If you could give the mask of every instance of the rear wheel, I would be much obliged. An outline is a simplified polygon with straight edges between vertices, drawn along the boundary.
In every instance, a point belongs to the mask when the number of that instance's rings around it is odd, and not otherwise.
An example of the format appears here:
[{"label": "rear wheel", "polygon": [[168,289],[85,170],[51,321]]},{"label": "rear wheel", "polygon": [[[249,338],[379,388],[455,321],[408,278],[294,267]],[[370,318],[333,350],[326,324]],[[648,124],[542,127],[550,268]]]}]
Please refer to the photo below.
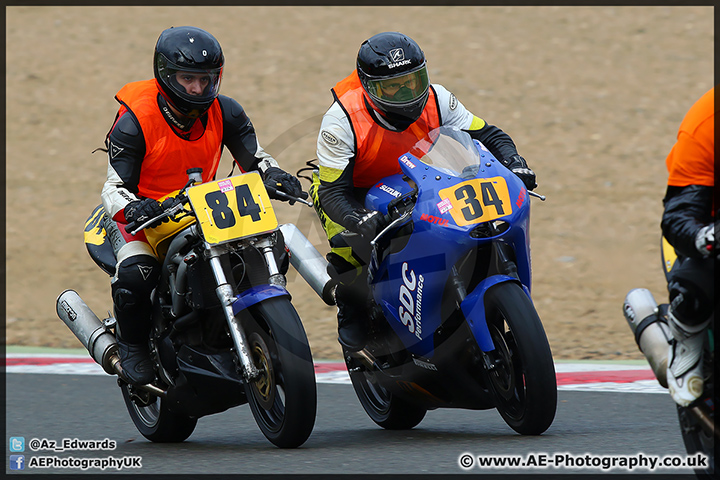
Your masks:
[{"label": "rear wheel", "polygon": [[[699,421],[689,409],[677,406],[680,427],[682,438],[688,454],[703,453],[708,457],[708,468],[696,469],[695,471],[698,478],[713,478],[715,460],[714,449],[714,438],[712,432],[704,430]],[[714,411],[708,415],[714,424]]]},{"label": "rear wheel", "polygon": [[247,314],[242,316],[242,322],[249,345],[251,357],[260,374],[254,381],[246,383],[245,390],[253,415],[259,427],[267,439],[280,448],[294,448],[303,444],[312,432],[316,416],[317,397],[314,366],[308,341],[299,316],[287,297],[274,297],[249,307]]},{"label": "rear wheel", "polygon": [[496,366],[489,374],[490,382],[495,393],[498,411],[509,426],[520,434],[535,435],[543,433],[551,424],[554,419],[557,403],[557,384],[551,351],[540,319],[531,301],[519,285],[512,283],[501,283],[489,289],[485,297],[486,317],[491,337],[495,346],[494,357]]},{"label": "rear wheel", "polygon": [[715,423],[714,418],[714,397],[715,345],[714,330],[709,330],[703,353],[703,370],[710,373],[704,378],[704,394],[694,407],[705,416],[711,425],[702,422],[689,408],[677,406],[678,416],[682,438],[688,454],[703,453],[708,457],[708,468],[696,468],[695,472],[698,478],[714,478],[715,454],[716,439],[713,433]]},{"label": "rear wheel", "polygon": [[197,422],[197,418],[188,417],[170,412],[165,405],[163,399],[121,381],[122,394],[130,416],[139,432],[150,441],[161,443],[170,443],[181,442],[188,438],[194,430]]},{"label": "rear wheel", "polygon": [[394,395],[380,384],[377,380],[375,372],[360,364],[359,360],[353,358],[351,354],[344,350],[346,362],[353,387],[363,408],[371,419],[378,425],[386,429],[395,430],[411,429],[419,424],[425,416],[427,410],[411,403]]}]

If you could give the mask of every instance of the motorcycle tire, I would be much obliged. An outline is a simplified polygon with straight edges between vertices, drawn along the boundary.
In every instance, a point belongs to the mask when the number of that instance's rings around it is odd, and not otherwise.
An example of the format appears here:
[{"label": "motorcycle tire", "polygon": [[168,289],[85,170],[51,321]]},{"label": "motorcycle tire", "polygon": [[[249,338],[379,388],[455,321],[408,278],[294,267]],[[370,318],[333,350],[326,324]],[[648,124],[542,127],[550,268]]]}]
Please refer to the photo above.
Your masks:
[{"label": "motorcycle tire", "polygon": [[422,421],[428,410],[395,396],[377,382],[375,373],[365,367],[357,368],[360,364],[355,364],[356,360],[343,349],[352,385],[363,408],[372,421],[381,427],[390,430],[405,430],[414,428]]},{"label": "motorcycle tire", "polygon": [[715,365],[715,345],[717,345],[715,337],[715,330],[710,328],[704,345],[703,362],[703,369],[706,374],[704,380],[704,391],[700,400],[694,408],[698,408],[707,418],[712,426],[703,427],[703,423],[689,408],[676,405],[677,409],[681,434],[688,455],[692,456],[697,453],[704,453],[707,457],[707,468],[703,467],[694,469],[697,478],[715,478],[715,450],[717,431],[715,426],[714,409],[715,399],[714,395],[715,389],[714,381]]},{"label": "motorcycle tire", "polygon": [[532,302],[518,284],[506,282],[491,287],[486,294],[485,303],[487,324],[500,361],[492,372],[488,373],[497,401],[497,409],[507,424],[518,433],[528,435],[539,435],[548,429],[554,419],[557,406],[557,383],[551,351],[543,326]]},{"label": "motorcycle tire", "polygon": [[[714,445],[715,441],[712,433],[704,430],[699,421],[687,408],[677,406],[678,416],[682,438],[688,455],[692,455],[696,453],[704,453],[708,458],[708,468],[699,469],[695,469],[696,478],[714,478],[715,464]],[[714,411],[710,417],[714,423]]]},{"label": "motorcycle tire", "polygon": [[314,428],[317,406],[317,393],[314,366],[307,337],[297,312],[287,297],[274,297],[247,308],[248,315],[242,315],[241,322],[245,331],[253,361],[261,376],[254,381],[245,383],[245,390],[251,410],[258,426],[269,441],[280,448],[296,448],[306,441]]},{"label": "motorcycle tire", "polygon": [[148,393],[141,393],[148,397],[148,402],[142,402],[131,394],[132,387],[125,382],[121,382],[121,391],[130,416],[137,429],[144,437],[153,442],[160,443],[177,443],[186,440],[193,432],[197,423],[197,418],[179,415],[169,411],[164,404],[163,399]]}]

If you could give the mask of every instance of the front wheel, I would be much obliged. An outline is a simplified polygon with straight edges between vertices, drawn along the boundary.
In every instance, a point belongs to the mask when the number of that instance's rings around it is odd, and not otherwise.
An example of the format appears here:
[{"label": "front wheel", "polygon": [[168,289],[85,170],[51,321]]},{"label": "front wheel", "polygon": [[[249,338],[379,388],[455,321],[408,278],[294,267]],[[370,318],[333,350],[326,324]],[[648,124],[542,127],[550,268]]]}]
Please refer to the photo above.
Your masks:
[{"label": "front wheel", "polygon": [[343,348],[350,379],[359,401],[367,414],[377,425],[390,430],[402,430],[411,429],[419,424],[426,414],[427,410],[395,396],[377,381],[376,373],[362,364]]},{"label": "front wheel", "polygon": [[253,362],[260,373],[258,378],[245,384],[246,395],[254,417],[259,427],[267,439],[279,448],[294,448],[303,444],[312,432],[316,416],[317,396],[314,366],[307,337],[297,312],[286,297],[274,297],[249,307],[241,317]]},{"label": "front wheel", "polygon": [[188,438],[194,430],[197,422],[197,418],[190,417],[176,414],[168,410],[163,399],[144,391],[138,389],[122,381],[120,387],[130,416],[139,432],[150,441],[161,443],[170,443],[181,442]]},{"label": "front wheel", "polygon": [[496,367],[488,373],[497,402],[497,409],[508,425],[520,434],[535,435],[543,433],[551,424],[554,419],[557,405],[557,384],[552,356],[548,341],[540,319],[532,302],[519,285],[514,283],[501,283],[489,289],[485,297],[486,317],[491,337],[495,346],[494,357]]}]

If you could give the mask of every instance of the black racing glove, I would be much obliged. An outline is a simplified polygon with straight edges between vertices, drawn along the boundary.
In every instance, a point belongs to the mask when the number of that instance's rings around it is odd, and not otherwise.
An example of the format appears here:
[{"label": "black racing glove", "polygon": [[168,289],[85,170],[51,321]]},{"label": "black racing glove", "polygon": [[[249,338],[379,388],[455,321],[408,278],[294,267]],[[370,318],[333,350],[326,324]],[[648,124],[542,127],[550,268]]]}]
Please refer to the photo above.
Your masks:
[{"label": "black racing glove", "polygon": [[264,173],[264,183],[268,191],[269,197],[274,199],[288,201],[291,205],[296,202],[285,197],[278,194],[274,191],[278,190],[294,197],[304,198],[301,184],[299,180],[294,176],[277,167],[269,167]]},{"label": "black racing glove", "polygon": [[[134,222],[135,222],[139,225],[163,213],[163,207],[157,200],[150,198],[147,198],[130,202],[123,210],[125,218],[128,224]],[[167,217],[152,223],[148,228],[154,228],[165,222],[170,221]]]},{"label": "black racing glove", "polygon": [[369,242],[373,240],[388,224],[386,218],[379,211],[371,211],[363,209],[354,211],[352,213],[345,216],[344,223],[347,228],[355,233],[359,234],[365,240]]},{"label": "black racing glove", "polygon": [[525,159],[518,154],[514,154],[506,161],[501,162],[522,180],[528,190],[532,190],[537,186],[535,173],[529,168]]}]

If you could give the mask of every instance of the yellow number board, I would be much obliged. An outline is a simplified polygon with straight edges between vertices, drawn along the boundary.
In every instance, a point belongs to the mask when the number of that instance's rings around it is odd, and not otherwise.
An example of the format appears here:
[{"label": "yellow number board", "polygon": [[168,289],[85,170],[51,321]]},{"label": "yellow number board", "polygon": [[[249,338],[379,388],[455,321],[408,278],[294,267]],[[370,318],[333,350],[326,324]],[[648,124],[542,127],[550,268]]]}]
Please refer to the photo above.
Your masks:
[{"label": "yellow number board", "polygon": [[274,210],[260,176],[256,171],[219,180],[210,182],[189,188],[187,193],[201,227],[205,240],[211,244],[218,244],[274,230],[278,225]]},{"label": "yellow number board", "polygon": [[444,205],[441,211],[445,212],[448,207],[453,219],[458,226],[462,226],[494,220],[512,214],[512,206],[506,181],[502,176],[488,178],[472,179],[438,191],[441,201],[440,205]]}]

